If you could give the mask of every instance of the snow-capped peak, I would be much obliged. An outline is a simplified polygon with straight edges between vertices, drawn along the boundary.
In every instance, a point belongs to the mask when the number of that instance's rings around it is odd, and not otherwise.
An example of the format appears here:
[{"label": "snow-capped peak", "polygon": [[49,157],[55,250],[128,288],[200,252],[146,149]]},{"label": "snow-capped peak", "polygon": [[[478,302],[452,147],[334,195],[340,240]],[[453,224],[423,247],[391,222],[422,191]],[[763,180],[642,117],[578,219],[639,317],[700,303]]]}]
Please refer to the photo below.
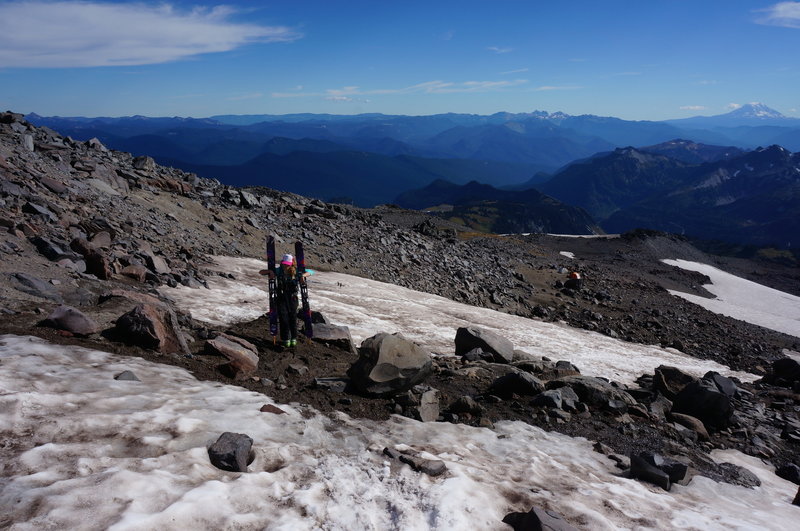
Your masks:
[{"label": "snow-capped peak", "polygon": [[764,119],[785,118],[785,116],[776,110],[770,108],[764,104],[759,102],[751,102],[740,107],[727,114],[731,116]]}]

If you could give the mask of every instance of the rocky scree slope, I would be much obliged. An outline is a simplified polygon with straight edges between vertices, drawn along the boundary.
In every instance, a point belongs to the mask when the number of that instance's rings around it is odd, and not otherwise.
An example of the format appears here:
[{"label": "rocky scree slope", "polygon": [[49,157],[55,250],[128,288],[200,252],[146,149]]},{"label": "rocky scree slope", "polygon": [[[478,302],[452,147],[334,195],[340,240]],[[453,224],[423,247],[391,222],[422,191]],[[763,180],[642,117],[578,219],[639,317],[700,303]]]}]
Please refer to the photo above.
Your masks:
[{"label": "rocky scree slope", "polygon": [[[289,250],[290,243],[300,238],[307,245],[307,263],[319,269],[350,273],[439,295],[465,303],[547,320],[560,321],[631,341],[679,347],[693,356],[714,359],[733,368],[761,372],[787,348],[798,348],[796,339],[716,315],[667,294],[665,287],[703,294],[704,276],[659,264],[658,258],[684,258],[709,262],[709,258],[674,236],[639,233],[628,238],[603,240],[561,239],[540,235],[500,237],[466,233],[455,225],[418,213],[390,207],[363,209],[326,203],[264,188],[236,189],[174,169],[157,165],[149,158],[108,150],[97,141],[75,142],[46,128],[34,128],[18,115],[5,113],[0,132],[0,199],[3,203],[2,226],[9,233],[0,243],[7,272],[27,271],[37,263],[57,272],[70,296],[92,297],[94,277],[122,278],[142,291],[152,290],[161,284],[199,286],[210,272],[203,265],[211,255],[264,257],[264,236],[269,232],[278,235],[279,250]],[[582,291],[564,290],[562,282],[568,269],[580,269],[586,280]],[[21,292],[9,288],[19,282],[10,279],[2,285],[9,309],[15,309]],[[77,238],[87,240],[96,250],[90,262],[70,245]],[[569,260],[558,252],[569,248],[578,258]]]}]

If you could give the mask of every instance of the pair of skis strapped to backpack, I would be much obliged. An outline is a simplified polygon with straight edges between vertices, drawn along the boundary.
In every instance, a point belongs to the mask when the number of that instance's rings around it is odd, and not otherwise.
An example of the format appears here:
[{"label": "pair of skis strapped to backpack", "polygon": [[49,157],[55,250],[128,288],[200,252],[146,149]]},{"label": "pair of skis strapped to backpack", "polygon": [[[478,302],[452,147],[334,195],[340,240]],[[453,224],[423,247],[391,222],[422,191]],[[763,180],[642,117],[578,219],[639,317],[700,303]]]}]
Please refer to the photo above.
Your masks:
[{"label": "pair of skis strapped to backpack", "polygon": [[[302,308],[301,312],[305,327],[305,335],[310,338],[313,336],[313,331],[306,279],[304,275],[306,271],[303,244],[299,240],[295,244],[295,255],[297,266],[297,278],[300,288]],[[271,275],[268,283],[269,291],[269,310],[268,314],[269,318],[270,334],[275,338],[278,333],[277,292],[276,276]],[[275,237],[271,235],[267,239],[267,258],[269,270],[274,273],[276,268]]]}]

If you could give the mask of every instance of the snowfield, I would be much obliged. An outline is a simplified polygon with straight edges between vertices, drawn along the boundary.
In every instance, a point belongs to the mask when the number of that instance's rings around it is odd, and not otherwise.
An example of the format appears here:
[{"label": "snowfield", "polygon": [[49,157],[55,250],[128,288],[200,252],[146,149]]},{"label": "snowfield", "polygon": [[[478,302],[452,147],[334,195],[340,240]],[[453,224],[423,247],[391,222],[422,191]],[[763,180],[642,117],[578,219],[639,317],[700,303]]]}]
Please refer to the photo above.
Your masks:
[{"label": "snowfield", "polygon": [[[790,504],[797,486],[779,478],[759,460],[732,451],[716,452],[713,458],[747,467],[762,480],[761,488],[745,489],[696,476],[688,486],[677,485],[668,493],[648,484],[623,478],[610,460],[592,451],[590,442],[544,431],[520,422],[501,422],[492,430],[445,423],[424,423],[400,417],[384,422],[356,420],[341,414],[329,418],[298,405],[280,406],[288,414],[277,415],[258,411],[270,398],[237,387],[198,381],[183,369],[76,347],[55,346],[31,337],[1,336],[0,341],[0,426],[4,458],[0,467],[0,526],[16,530],[73,529],[149,530],[178,529],[374,530],[445,529],[508,529],[500,522],[507,512],[537,505],[554,509],[585,529],[793,529],[799,510]],[[206,448],[224,431],[246,433],[254,439],[254,459],[246,473],[223,472],[210,465]],[[384,447],[411,448],[446,462],[447,474],[434,479],[389,462],[381,452]],[[142,382],[113,380],[115,373],[131,369]]]},{"label": "snowfield", "polygon": [[[269,397],[237,387],[198,381],[184,369],[76,347],[57,346],[32,337],[0,336],[0,527],[16,530],[67,529],[157,530],[170,529],[225,529],[326,530],[509,529],[500,521],[508,511],[526,511],[535,505],[553,509],[584,529],[796,529],[800,509],[790,505],[798,486],[777,477],[762,461],[733,451],[714,451],[712,458],[746,467],[760,478],[763,485],[751,490],[696,476],[688,486],[675,485],[671,491],[622,477],[612,461],[592,450],[590,441],[548,432],[520,422],[499,422],[493,430],[446,423],[424,423],[397,416],[386,422],[353,419],[340,413],[327,416],[300,404],[280,405],[286,415],[259,412],[261,405],[274,403]],[[671,350],[625,343],[601,335],[455,303],[447,299],[346,275],[319,272],[309,280],[312,307],[325,313],[334,323],[349,325],[357,343],[379,331],[400,332],[439,355],[452,355],[456,327],[474,325],[501,333],[532,354],[571,360],[586,374],[609,376],[625,383],[665,362],[700,376],[710,369],[751,381],[754,377]],[[220,324],[255,318],[266,311],[265,280],[256,273],[265,263],[249,259],[219,258],[219,269],[233,273],[237,280],[215,278],[208,289],[164,289],[166,293],[199,319]],[[246,473],[223,472],[210,464],[206,448],[224,431],[249,434],[254,440],[254,459]],[[436,479],[391,462],[381,453],[384,447],[410,448],[445,462],[449,471]],[[112,378],[124,370],[132,370],[141,381],[117,381]]]},{"label": "snowfield", "polygon": [[709,265],[683,260],[663,260],[664,263],[687,270],[699,272],[711,278],[711,283],[702,286],[717,297],[710,299],[691,294],[670,290],[671,294],[681,297],[710,311],[754,324],[800,338],[800,297],[776,290],[731,274]]},{"label": "snowfield", "polygon": [[[658,365],[672,365],[699,377],[711,370],[747,381],[756,380],[756,375],[731,370],[713,361],[699,360],[672,349],[628,343],[597,333],[575,329],[566,325],[549,323],[455,302],[446,298],[345,274],[318,272],[308,280],[312,309],[320,311],[334,323],[348,326],[356,344],[379,332],[400,333],[438,355],[454,355],[454,338],[458,327],[477,326],[496,332],[512,341],[517,349],[556,360],[569,360],[577,366],[583,374],[601,376],[629,384],[644,373],[651,373]],[[235,275],[236,281],[219,277],[209,281],[209,289],[161,288],[161,292],[171,298],[196,319],[222,325],[251,320],[267,312],[268,304],[266,281],[257,272],[267,264],[257,259],[217,257],[217,269]]]}]

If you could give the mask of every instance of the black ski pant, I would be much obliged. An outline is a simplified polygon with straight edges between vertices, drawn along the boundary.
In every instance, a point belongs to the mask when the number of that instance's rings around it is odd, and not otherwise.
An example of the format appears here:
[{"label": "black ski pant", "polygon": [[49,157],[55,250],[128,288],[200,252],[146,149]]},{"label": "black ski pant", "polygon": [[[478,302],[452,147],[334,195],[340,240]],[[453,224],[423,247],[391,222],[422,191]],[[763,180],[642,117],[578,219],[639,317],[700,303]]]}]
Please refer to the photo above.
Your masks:
[{"label": "black ski pant", "polygon": [[291,297],[287,298],[278,298],[278,312],[280,335],[282,341],[284,341],[297,338],[297,320],[298,302],[297,297]]}]

